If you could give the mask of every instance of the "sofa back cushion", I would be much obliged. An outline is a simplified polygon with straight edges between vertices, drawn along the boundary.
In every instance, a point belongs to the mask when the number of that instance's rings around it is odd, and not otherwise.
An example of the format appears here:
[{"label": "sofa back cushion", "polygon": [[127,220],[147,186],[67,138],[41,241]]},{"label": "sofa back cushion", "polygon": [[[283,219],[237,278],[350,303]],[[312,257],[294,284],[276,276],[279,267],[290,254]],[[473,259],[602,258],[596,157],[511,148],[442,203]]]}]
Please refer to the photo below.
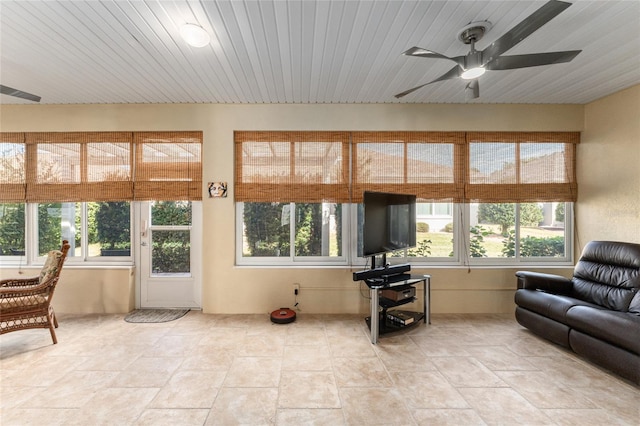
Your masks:
[{"label": "sofa back cushion", "polygon": [[640,290],[636,292],[636,293],[630,304],[629,308],[629,312],[637,315],[640,316]]},{"label": "sofa back cushion", "polygon": [[606,241],[591,241],[585,247],[574,271],[572,296],[613,310],[627,312],[634,297],[640,290],[640,244]]}]

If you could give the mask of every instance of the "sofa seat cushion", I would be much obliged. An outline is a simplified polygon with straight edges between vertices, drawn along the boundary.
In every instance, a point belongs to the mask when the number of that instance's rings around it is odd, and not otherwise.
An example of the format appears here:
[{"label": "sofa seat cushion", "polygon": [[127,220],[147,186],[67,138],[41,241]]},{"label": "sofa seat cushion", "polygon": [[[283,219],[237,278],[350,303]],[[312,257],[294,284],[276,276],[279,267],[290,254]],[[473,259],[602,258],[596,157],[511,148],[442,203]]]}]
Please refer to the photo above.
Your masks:
[{"label": "sofa seat cushion", "polygon": [[581,300],[570,297],[534,290],[518,289],[515,294],[515,301],[518,306],[539,314],[564,324],[566,324],[566,314],[568,310],[575,306],[591,306],[595,308],[598,306]]},{"label": "sofa seat cushion", "polygon": [[627,313],[596,308],[588,306],[574,306],[569,309],[566,315],[566,320],[568,325],[573,328],[584,333],[607,342],[634,353],[640,355],[640,317]]}]

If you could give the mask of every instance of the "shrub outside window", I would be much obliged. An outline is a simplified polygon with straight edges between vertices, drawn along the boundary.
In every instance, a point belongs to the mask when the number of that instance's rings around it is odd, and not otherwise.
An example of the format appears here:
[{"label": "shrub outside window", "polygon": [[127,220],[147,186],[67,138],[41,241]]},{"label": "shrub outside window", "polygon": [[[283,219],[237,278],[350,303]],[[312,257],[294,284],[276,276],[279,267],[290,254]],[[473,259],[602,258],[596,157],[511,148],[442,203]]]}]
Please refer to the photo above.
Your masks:
[{"label": "shrub outside window", "polygon": [[[68,240],[71,246],[68,256],[71,262],[87,260],[131,260],[131,206],[129,202],[102,202],[92,203],[71,202],[67,203],[0,203],[0,246],[1,254],[6,260],[11,256],[25,256],[29,258],[44,258],[49,250],[59,249],[62,239]],[[30,244],[26,237],[26,228],[32,228],[37,240]]]},{"label": "shrub outside window", "polygon": [[332,263],[345,261],[342,242],[344,233],[343,204],[335,203],[272,203],[246,202],[237,204],[238,238],[238,263],[243,264],[262,263],[270,261],[277,262],[314,262],[323,261]]}]

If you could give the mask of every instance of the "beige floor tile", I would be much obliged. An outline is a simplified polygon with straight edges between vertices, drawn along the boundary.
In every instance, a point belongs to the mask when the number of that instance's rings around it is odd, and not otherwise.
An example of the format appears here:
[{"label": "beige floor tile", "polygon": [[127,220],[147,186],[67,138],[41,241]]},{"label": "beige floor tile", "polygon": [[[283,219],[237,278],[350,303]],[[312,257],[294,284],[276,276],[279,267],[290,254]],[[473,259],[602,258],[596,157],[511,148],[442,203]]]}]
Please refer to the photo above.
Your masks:
[{"label": "beige floor tile", "polygon": [[404,399],[405,403],[409,408],[414,409],[430,408],[431,409],[468,409],[470,406],[457,390],[447,381],[443,375],[436,371],[417,371],[415,372],[401,372],[391,373],[393,381],[400,394]]},{"label": "beige floor tile", "polygon": [[205,422],[209,413],[209,409],[145,409],[135,423],[135,426],[174,426],[178,425],[183,426],[202,426]]},{"label": "beige floor tile", "polygon": [[370,357],[375,356],[375,352],[373,346],[368,338],[364,338],[364,336],[337,336],[330,336],[328,340],[332,356],[335,357]]},{"label": "beige floor tile", "polygon": [[606,373],[569,353],[563,353],[559,355],[551,357],[530,357],[526,359],[539,370],[546,372],[556,381],[562,381],[566,386],[575,387],[593,387],[606,386],[610,380],[610,376]]},{"label": "beige floor tile", "polygon": [[494,387],[507,386],[500,378],[481,363],[475,359],[470,357],[440,357],[436,358],[431,358],[436,367],[447,379],[454,387]]},{"label": "beige floor tile", "polygon": [[336,357],[334,360],[334,372],[336,381],[340,387],[390,387],[392,383],[388,373],[382,362],[376,357],[364,357],[350,358]]},{"label": "beige floor tile", "polygon": [[393,388],[340,388],[340,397],[345,418],[348,425],[414,425],[416,423],[411,414],[398,390]]},{"label": "beige floor tile", "polygon": [[308,346],[310,345],[300,346],[288,346],[284,347],[284,351],[282,369],[285,370],[312,371],[332,371],[332,360],[328,346]]},{"label": "beige floor tile", "polygon": [[537,370],[537,368],[524,357],[518,355],[505,346],[468,346],[466,349],[470,356],[481,362],[485,366],[492,371],[531,370]]},{"label": "beige floor tile", "polygon": [[302,345],[327,346],[327,339],[324,327],[318,326],[302,326],[298,324],[289,324],[288,331],[285,340],[285,345]]},{"label": "beige floor tile", "polygon": [[199,345],[191,349],[191,353],[185,356],[182,363],[179,368],[181,370],[207,370],[226,371],[231,367],[234,357],[234,350],[224,349],[220,349],[209,346]]},{"label": "beige floor tile", "polygon": [[204,346],[208,346],[212,348],[222,349],[237,350],[241,348],[246,332],[246,328],[228,327],[213,327],[207,334],[202,337],[198,344]]},{"label": "beige floor tile", "polygon": [[374,349],[377,355],[383,363],[388,371],[431,371],[437,369],[428,357],[426,357],[422,350],[409,336],[401,338],[388,338],[381,339]]},{"label": "beige floor tile", "polygon": [[193,370],[182,370],[176,372],[165,386],[161,388],[149,407],[154,408],[211,408],[220,387],[227,373],[208,370],[203,370],[199,371]]},{"label": "beige floor tile", "polygon": [[508,388],[462,388],[458,390],[471,406],[488,425],[553,425],[554,421],[543,412],[532,405],[518,393],[512,389]]},{"label": "beige floor tile", "polygon": [[500,371],[495,373],[504,381],[531,403],[538,408],[545,409],[568,409],[572,408],[577,409],[587,409],[598,408],[595,404],[578,389],[564,386],[558,386],[551,376],[547,373],[538,371]]},{"label": "beige floor tile", "polygon": [[[610,411],[602,409],[548,409],[543,411],[548,417],[553,419],[557,425],[564,426],[606,425],[608,426],[621,425],[628,425],[630,420],[621,417]],[[640,417],[636,417],[637,424],[640,424]]]},{"label": "beige floor tile", "polygon": [[5,379],[1,383],[0,389],[0,424],[2,424],[2,412],[12,412],[11,408],[19,407],[25,403],[24,407],[32,408],[34,404],[34,399],[39,397],[42,392],[46,392],[48,388],[45,386],[40,387],[30,386],[12,386],[8,384],[9,380]]},{"label": "beige floor tile", "polygon": [[167,383],[175,370],[177,370],[182,362],[182,358],[178,357],[139,357],[124,370],[120,372],[110,385],[112,387],[131,387],[135,388],[142,387],[150,387],[161,388]]},{"label": "beige floor tile", "polygon": [[340,402],[335,378],[332,372],[298,371],[283,371],[280,386],[278,402],[278,408],[340,408]]},{"label": "beige floor tile", "polygon": [[228,387],[277,387],[279,384],[282,360],[282,357],[236,357],[227,373],[223,386]]},{"label": "beige floor tile", "polygon": [[[37,395],[37,404],[38,408],[79,408],[85,405],[91,398],[94,393],[110,386],[119,373],[116,371],[112,372],[108,371],[72,371]],[[26,400],[21,405],[26,407],[33,406],[35,402]]]},{"label": "beige floor tile", "polygon": [[169,425],[236,424],[269,425],[485,425],[580,424],[638,426],[640,388],[519,327],[512,315],[433,315],[432,324],[380,337],[378,344],[373,346],[362,315],[313,315],[300,313],[295,323],[280,325],[271,323],[267,313],[256,315],[214,315],[193,311],[176,321],[158,324],[132,324],[124,322],[124,315],[59,315],[58,344],[52,345],[47,330],[28,330],[0,335],[0,425]]},{"label": "beige floor tile", "polygon": [[431,426],[444,426],[448,425],[455,426],[485,426],[486,424],[478,414],[472,409],[416,409],[411,412],[418,425]]},{"label": "beige floor tile", "polygon": [[18,408],[5,412],[0,413],[0,423],[3,426],[16,426],[35,425],[60,426],[79,425],[78,416],[79,409],[32,408],[22,409]]},{"label": "beige floor tile", "polygon": [[138,419],[140,415],[152,400],[158,392],[158,388],[105,388],[93,394],[90,400],[77,412],[77,416],[72,418],[73,424],[98,425],[132,424]]},{"label": "beige floor tile", "polygon": [[440,335],[436,336],[428,335],[430,336],[415,336],[411,339],[418,345],[425,357],[450,357],[469,356],[469,352],[467,350],[467,346],[462,345],[457,339],[447,336]]},{"label": "beige floor tile", "polygon": [[278,392],[278,388],[222,388],[219,393],[213,406],[207,418],[205,425],[219,425],[223,426],[238,425],[271,425],[275,423]]},{"label": "beige floor tile", "polygon": [[283,355],[285,336],[283,335],[275,335],[271,334],[265,335],[252,335],[246,334],[240,347],[237,351],[237,356],[267,356],[271,357]]},{"label": "beige floor tile", "polygon": [[344,417],[341,409],[278,409],[277,413],[276,422],[277,426],[307,425],[320,426],[335,426],[346,425]]},{"label": "beige floor tile", "polygon": [[604,384],[576,389],[599,408],[615,414],[615,416],[630,424],[638,425],[640,417],[640,387],[633,385],[614,376],[607,376]]},{"label": "beige floor tile", "polygon": [[203,336],[202,334],[182,335],[184,334],[168,334],[159,338],[157,342],[152,345],[149,349],[145,351],[145,356],[150,357],[168,357],[185,356],[189,355],[193,347],[197,345],[202,340]]}]

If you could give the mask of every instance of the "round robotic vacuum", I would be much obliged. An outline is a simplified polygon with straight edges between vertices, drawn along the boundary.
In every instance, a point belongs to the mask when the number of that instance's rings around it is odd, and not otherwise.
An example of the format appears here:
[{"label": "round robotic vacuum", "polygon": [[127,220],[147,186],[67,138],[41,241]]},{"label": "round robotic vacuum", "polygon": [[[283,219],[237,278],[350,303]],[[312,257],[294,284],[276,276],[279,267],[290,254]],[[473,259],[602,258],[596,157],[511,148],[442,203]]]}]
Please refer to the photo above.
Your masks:
[{"label": "round robotic vacuum", "polygon": [[271,322],[278,324],[286,324],[295,321],[296,317],[296,313],[292,310],[288,308],[281,308],[271,312]]}]

